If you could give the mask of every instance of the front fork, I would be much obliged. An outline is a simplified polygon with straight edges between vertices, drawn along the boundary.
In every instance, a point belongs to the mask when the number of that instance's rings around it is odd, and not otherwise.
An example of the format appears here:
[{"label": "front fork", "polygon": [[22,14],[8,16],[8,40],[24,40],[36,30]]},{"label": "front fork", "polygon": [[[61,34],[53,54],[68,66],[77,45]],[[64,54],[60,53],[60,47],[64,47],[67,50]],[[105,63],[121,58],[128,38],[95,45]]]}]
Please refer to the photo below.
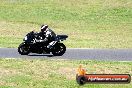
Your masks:
[{"label": "front fork", "polygon": [[52,41],[52,43],[51,41],[47,47],[48,48],[50,49],[54,47],[53,46],[58,42],[56,41]]}]

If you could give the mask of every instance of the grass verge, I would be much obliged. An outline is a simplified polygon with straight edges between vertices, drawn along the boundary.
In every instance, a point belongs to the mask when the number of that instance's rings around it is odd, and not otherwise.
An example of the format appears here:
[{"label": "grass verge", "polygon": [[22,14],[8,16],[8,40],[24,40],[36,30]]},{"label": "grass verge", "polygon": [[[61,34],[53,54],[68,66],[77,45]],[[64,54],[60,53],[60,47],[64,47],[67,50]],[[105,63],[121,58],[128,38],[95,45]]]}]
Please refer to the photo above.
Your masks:
[{"label": "grass verge", "polygon": [[30,31],[34,29],[38,30],[39,31],[41,24],[47,24],[58,34],[65,34],[69,35],[68,41],[65,41],[66,46],[70,48],[132,48],[132,0],[80,0],[49,0],[48,2],[45,0],[0,0],[0,47],[18,47],[18,46],[22,41],[23,37]]},{"label": "grass verge", "polygon": [[35,59],[6,59],[2,58],[4,59],[0,59],[0,88],[107,88],[131,88],[132,84],[132,83],[128,84],[87,84],[83,86],[79,86],[76,82],[75,78],[77,71],[78,66],[81,64],[87,71],[87,73],[91,73],[100,74],[98,73],[105,74],[120,74],[128,74],[132,75],[132,62],[124,62],[102,61],[84,60],[68,60],[56,59],[58,60],[53,59],[47,60],[49,59],[43,59],[39,60]]}]

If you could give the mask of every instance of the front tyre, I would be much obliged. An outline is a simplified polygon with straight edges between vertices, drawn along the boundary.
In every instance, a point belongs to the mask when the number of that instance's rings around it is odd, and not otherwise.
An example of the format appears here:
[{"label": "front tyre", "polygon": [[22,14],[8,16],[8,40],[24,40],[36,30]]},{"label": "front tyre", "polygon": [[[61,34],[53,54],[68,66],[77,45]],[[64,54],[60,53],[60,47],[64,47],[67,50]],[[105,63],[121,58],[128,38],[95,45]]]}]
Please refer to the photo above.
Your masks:
[{"label": "front tyre", "polygon": [[29,47],[30,49],[29,45],[25,44],[26,43],[21,43],[18,48],[18,50],[19,54],[23,55],[27,55],[31,52],[30,51]]},{"label": "front tyre", "polygon": [[66,46],[62,43],[57,43],[54,47],[52,53],[54,56],[61,56],[65,53],[66,49]]}]

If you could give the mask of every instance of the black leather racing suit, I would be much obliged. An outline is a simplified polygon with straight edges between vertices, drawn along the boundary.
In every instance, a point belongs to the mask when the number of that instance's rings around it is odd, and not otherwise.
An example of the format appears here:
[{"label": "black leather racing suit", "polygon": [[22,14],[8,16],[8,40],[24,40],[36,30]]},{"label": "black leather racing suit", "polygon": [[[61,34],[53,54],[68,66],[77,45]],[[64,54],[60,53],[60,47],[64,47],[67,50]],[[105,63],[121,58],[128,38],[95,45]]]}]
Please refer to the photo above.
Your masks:
[{"label": "black leather racing suit", "polygon": [[49,48],[55,43],[56,33],[55,35],[54,31],[50,30],[52,29],[47,28],[46,31],[38,33],[40,34],[38,35],[42,38],[38,41],[41,42],[49,43],[48,44],[47,48]]}]

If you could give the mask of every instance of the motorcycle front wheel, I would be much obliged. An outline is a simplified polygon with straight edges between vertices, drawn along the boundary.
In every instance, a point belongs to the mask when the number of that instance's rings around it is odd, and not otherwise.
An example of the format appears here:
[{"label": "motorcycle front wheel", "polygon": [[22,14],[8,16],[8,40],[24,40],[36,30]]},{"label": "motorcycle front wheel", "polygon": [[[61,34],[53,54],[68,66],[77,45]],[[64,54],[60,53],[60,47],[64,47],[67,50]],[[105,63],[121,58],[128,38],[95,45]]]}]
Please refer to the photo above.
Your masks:
[{"label": "motorcycle front wheel", "polygon": [[61,56],[65,53],[66,49],[66,46],[62,43],[57,43],[54,47],[52,53],[54,56]]},{"label": "motorcycle front wheel", "polygon": [[29,50],[30,46],[24,43],[21,43],[18,48],[18,50],[19,54],[24,55],[28,55],[30,52],[30,48]]}]

